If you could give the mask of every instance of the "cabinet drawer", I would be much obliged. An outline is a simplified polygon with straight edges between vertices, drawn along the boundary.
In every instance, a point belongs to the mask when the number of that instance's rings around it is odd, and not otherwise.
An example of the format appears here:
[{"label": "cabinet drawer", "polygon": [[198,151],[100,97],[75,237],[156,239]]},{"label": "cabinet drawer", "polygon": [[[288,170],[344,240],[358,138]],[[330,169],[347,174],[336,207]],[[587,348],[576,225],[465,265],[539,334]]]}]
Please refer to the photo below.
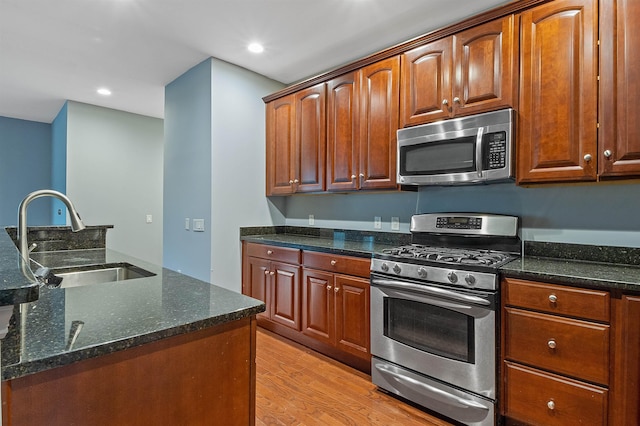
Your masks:
[{"label": "cabinet drawer", "polygon": [[606,385],[609,380],[609,326],[602,324],[509,308],[505,308],[506,344],[505,354],[506,358],[582,379]]},{"label": "cabinet drawer", "polygon": [[512,419],[533,424],[553,426],[558,425],[594,425],[601,426],[607,424],[608,393],[607,389],[522,366],[506,361],[505,366],[505,378],[506,382],[505,401],[505,415]]},{"label": "cabinet drawer", "polygon": [[266,245],[254,243],[246,243],[246,254],[249,256],[273,260],[295,264],[300,264],[300,250],[291,248],[282,247]]},{"label": "cabinet drawer", "polygon": [[557,285],[539,283],[515,279],[504,279],[505,304],[546,312],[607,322],[610,318],[610,306],[609,293],[605,291],[582,289]]},{"label": "cabinet drawer", "polygon": [[303,251],[303,262],[304,266],[339,273],[366,278],[370,276],[370,270],[371,260],[368,258],[362,258],[307,251]]}]

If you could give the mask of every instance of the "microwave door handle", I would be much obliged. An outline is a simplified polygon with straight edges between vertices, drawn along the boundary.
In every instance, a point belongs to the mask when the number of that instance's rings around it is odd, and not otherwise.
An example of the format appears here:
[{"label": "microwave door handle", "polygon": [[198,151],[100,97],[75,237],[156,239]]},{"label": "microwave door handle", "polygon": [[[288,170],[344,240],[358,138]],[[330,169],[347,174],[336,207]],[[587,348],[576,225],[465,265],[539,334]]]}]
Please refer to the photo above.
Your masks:
[{"label": "microwave door handle", "polygon": [[475,151],[476,161],[476,170],[479,178],[483,178],[482,149],[483,148],[482,144],[484,129],[484,127],[479,127],[476,137]]},{"label": "microwave door handle", "polygon": [[473,303],[487,306],[492,305],[490,301],[482,298],[470,295],[467,295],[452,291],[435,287],[414,284],[400,281],[379,279],[375,278],[371,280],[371,285],[382,287],[393,288],[401,290],[412,290],[420,293],[443,297],[467,303]]}]

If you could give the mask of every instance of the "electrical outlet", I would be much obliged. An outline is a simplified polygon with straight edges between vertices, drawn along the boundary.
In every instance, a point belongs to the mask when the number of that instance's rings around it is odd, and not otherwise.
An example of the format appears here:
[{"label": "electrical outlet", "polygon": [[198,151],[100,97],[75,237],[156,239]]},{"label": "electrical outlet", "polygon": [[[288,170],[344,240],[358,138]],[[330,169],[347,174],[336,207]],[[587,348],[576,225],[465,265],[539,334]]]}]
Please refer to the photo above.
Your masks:
[{"label": "electrical outlet", "polygon": [[153,219],[151,214],[147,214],[146,217],[146,223],[152,223]]},{"label": "electrical outlet", "polygon": [[399,230],[399,218],[397,217],[392,217],[391,220],[391,229],[394,230]]},{"label": "electrical outlet", "polygon": [[375,216],[374,219],[374,229],[381,229],[382,225],[381,221],[381,217],[377,216]]},{"label": "electrical outlet", "polygon": [[205,230],[205,226],[204,219],[193,219],[193,231],[198,232],[204,232]]},{"label": "electrical outlet", "polygon": [[315,219],[313,214],[310,214],[308,218],[308,224],[310,225],[314,225],[315,223]]}]

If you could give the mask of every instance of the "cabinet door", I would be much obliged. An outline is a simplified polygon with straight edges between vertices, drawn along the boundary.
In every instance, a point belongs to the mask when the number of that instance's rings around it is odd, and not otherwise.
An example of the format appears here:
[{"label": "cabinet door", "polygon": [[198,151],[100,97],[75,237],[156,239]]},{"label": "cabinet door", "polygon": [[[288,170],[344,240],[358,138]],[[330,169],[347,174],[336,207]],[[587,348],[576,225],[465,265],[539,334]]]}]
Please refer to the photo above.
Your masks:
[{"label": "cabinet door", "polygon": [[341,350],[366,359],[370,358],[370,293],[369,280],[341,275],[335,275],[335,285],[334,289],[336,309],[336,346]]},{"label": "cabinet door", "polygon": [[300,282],[300,267],[282,263],[272,262],[269,270],[275,274],[271,275],[271,301],[270,305],[271,311],[271,320],[278,323],[299,331],[300,329],[300,296],[299,292]]},{"label": "cabinet door", "polygon": [[598,156],[599,172],[602,177],[640,176],[640,104],[634,99],[640,91],[640,28],[637,23],[640,18],[640,3],[636,0],[610,0],[601,12],[601,68],[600,91],[601,100],[600,117],[600,140]]},{"label": "cabinet door", "polygon": [[640,295],[623,295],[619,298],[612,299],[613,315],[613,343],[611,351],[613,369],[612,374],[609,425],[640,425]]},{"label": "cabinet door", "polygon": [[294,180],[295,192],[302,192],[323,191],[325,187],[324,170],[325,172],[326,142],[325,131],[326,127],[325,114],[325,83],[320,84],[296,93],[295,97],[296,113],[296,129],[295,136],[297,147],[296,151]]},{"label": "cabinet door", "polygon": [[358,160],[359,132],[358,121],[359,117],[358,80],[356,71],[336,78],[327,83],[328,96],[327,117],[327,190],[357,190],[357,180],[359,173],[357,165]]},{"label": "cabinet door", "polygon": [[455,115],[476,113],[506,107],[514,106],[517,92],[518,40],[518,22],[514,14],[502,19],[487,23],[462,32],[453,36],[453,53],[455,73],[452,95],[452,107]]},{"label": "cabinet door", "polygon": [[266,305],[266,311],[257,315],[258,317],[269,318],[270,312],[269,282],[269,261],[263,259],[252,257],[246,257],[244,262],[243,287],[243,293],[256,299],[263,301]]},{"label": "cabinet door", "polygon": [[517,179],[519,183],[555,181],[587,181],[596,179],[596,164],[597,50],[597,0],[556,0],[522,13],[521,64]]},{"label": "cabinet door", "polygon": [[400,57],[394,57],[370,65],[360,70],[360,133],[359,184],[361,189],[396,188],[396,156],[399,104],[399,87]]},{"label": "cabinet door", "polygon": [[302,323],[302,332],[306,335],[327,344],[333,345],[334,331],[335,324],[334,317],[334,298],[333,294],[334,278],[333,274],[305,268],[303,270]]},{"label": "cabinet door", "polygon": [[266,195],[278,195],[289,194],[294,191],[293,181],[295,173],[296,148],[295,143],[295,98],[293,94],[270,102],[266,108],[267,154],[266,173]]},{"label": "cabinet door", "polygon": [[414,49],[402,55],[401,75],[402,83],[400,113],[402,127],[434,121],[450,117],[449,105],[451,101],[452,39],[448,37]]}]

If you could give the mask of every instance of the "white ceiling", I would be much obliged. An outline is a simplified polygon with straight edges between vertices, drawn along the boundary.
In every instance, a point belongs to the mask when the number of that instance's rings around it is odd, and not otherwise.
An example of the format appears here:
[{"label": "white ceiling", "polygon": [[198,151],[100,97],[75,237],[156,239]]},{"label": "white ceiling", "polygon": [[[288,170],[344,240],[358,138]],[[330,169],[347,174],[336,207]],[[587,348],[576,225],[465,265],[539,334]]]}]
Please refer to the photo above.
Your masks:
[{"label": "white ceiling", "polygon": [[[0,0],[0,116],[51,123],[67,99],[160,118],[164,117],[164,86],[198,63],[211,56],[236,64],[286,84],[300,81],[491,8],[512,0]],[[245,45],[253,41],[264,43],[265,51],[259,55],[248,52]],[[96,95],[96,89],[105,86],[114,92],[109,98]]]}]

